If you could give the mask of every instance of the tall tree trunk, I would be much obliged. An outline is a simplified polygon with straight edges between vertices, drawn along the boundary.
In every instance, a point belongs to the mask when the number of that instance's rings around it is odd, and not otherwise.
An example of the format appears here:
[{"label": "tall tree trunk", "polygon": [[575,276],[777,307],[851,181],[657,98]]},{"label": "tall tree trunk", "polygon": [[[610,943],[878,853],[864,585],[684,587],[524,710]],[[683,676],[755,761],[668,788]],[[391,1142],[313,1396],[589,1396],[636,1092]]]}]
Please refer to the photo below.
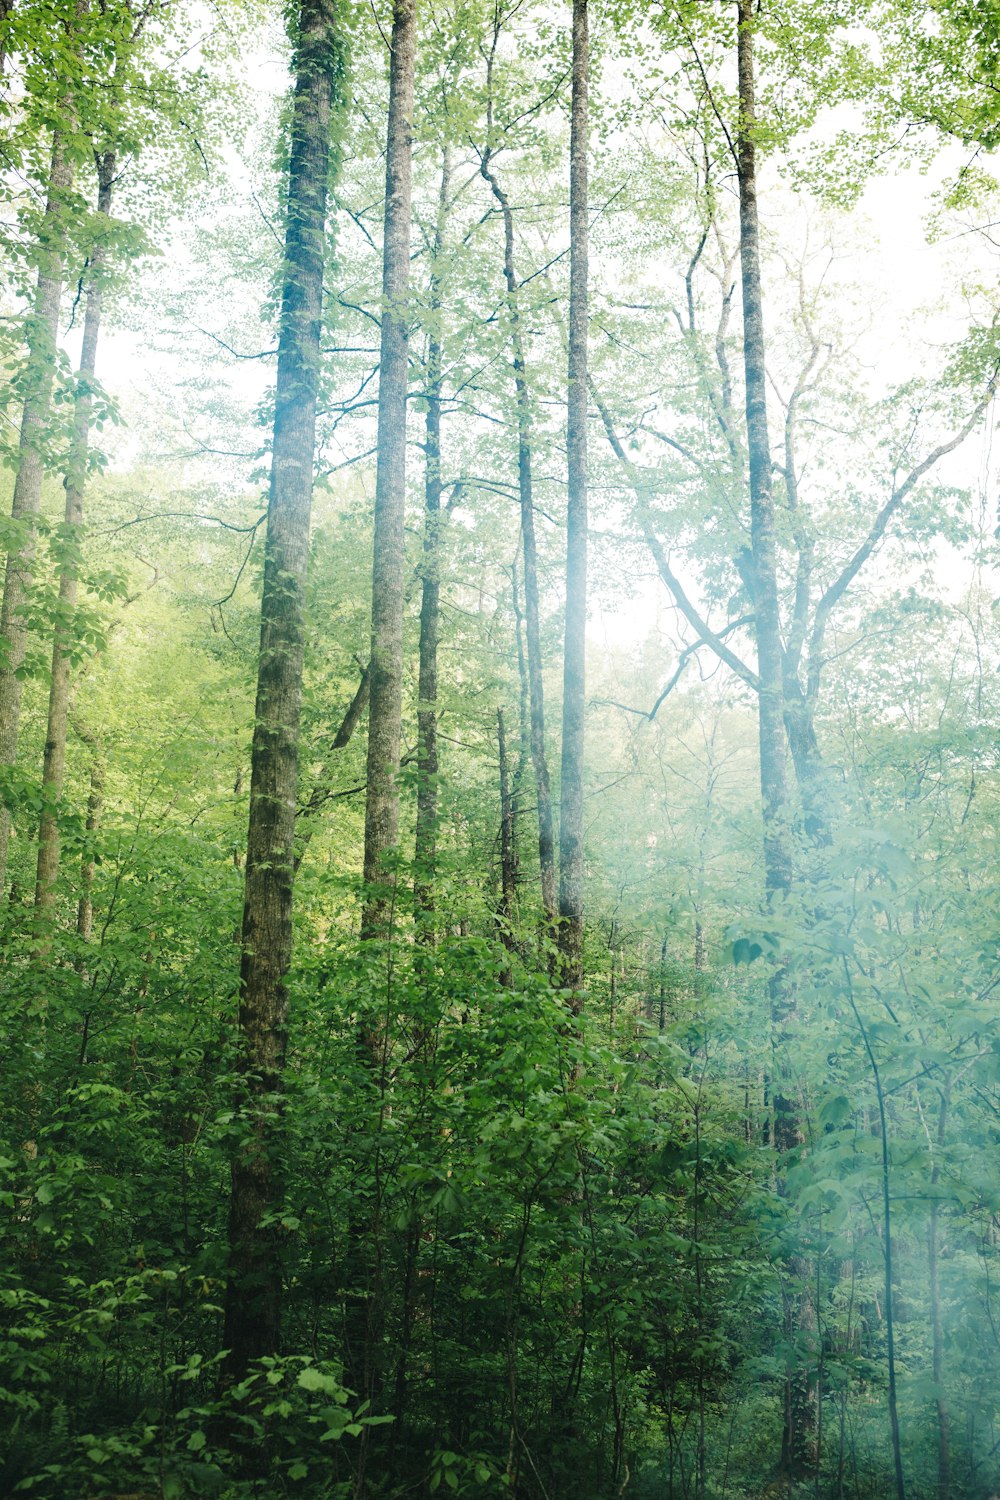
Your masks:
[{"label": "tall tree trunk", "polygon": [[425,466],[425,514],[419,646],[418,693],[417,795],[414,894],[419,937],[432,944],[434,940],[434,885],[437,847],[438,783],[437,710],[441,527],[441,437],[443,353],[441,328],[444,238],[450,175],[449,151],[446,145],[443,153],[437,217],[433,244],[430,295],[430,327],[426,381]]},{"label": "tall tree trunk", "polygon": [[740,249],[744,318],[744,351],[755,618],[758,658],[760,775],[764,823],[765,880],[769,899],[786,892],[791,886],[791,861],[785,826],[787,807],[783,685],[771,460],[766,399],[765,345],[760,264],[756,166],[753,31],[753,0],[738,0],[739,129],[737,138],[740,209]]},{"label": "tall tree trunk", "polygon": [[[65,553],[60,569],[59,606],[53,641],[47,727],[43,766],[43,789],[47,799],[40,820],[36,876],[35,905],[39,916],[48,912],[54,902],[60,855],[59,827],[55,804],[63,785],[70,691],[71,641],[78,591],[78,552],[81,536],[94,381],[102,311],[102,264],[108,251],[99,231],[91,256],[71,445],[65,480]],[[98,157],[98,215],[106,224],[110,215],[116,167],[116,154],[111,150]]]},{"label": "tall tree trunk", "polygon": [[[517,872],[513,798],[512,794],[505,721],[503,709],[498,707],[497,714],[500,799],[501,822],[500,834],[501,894],[497,916],[500,939],[509,954],[515,946],[514,932]],[[511,983],[510,965],[508,960],[501,976],[501,981],[505,986]]]},{"label": "tall tree trunk", "polygon": [[[940,1200],[934,1195],[931,1202],[927,1241],[929,1290],[932,1344],[932,1375],[936,1390],[935,1399],[938,1430],[938,1461],[937,1484],[938,1500],[949,1500],[951,1468],[950,1413],[945,1385],[943,1317],[941,1308],[939,1278],[940,1236]],[[940,1179],[942,1152],[945,1144],[950,1093],[945,1088],[941,1094],[936,1135],[936,1149],[930,1179],[932,1194]]]},{"label": "tall tree trunk", "polygon": [[[766,899],[770,909],[790,891],[792,878],[784,721],[783,650],[781,641],[771,457],[766,398],[765,342],[760,258],[755,135],[754,0],[737,0],[739,117],[736,141],[740,208],[740,254],[744,325],[744,352],[754,608],[758,663],[758,723]],[[784,968],[775,966],[769,980],[770,1015],[775,1062],[774,1097],[774,1145],[781,1154],[801,1145],[801,1124],[785,1054],[785,1043],[795,1016],[795,991]],[[779,1468],[792,1478],[812,1472],[816,1461],[816,1392],[810,1372],[803,1370],[793,1373],[786,1391],[786,1417]],[[785,1303],[789,1336],[804,1335],[810,1345],[815,1339],[815,1318],[808,1289],[811,1280],[801,1256],[791,1256],[786,1266]]]},{"label": "tall tree trunk", "polygon": [[518,477],[524,581],[524,617],[529,695],[531,756],[536,786],[539,860],[543,915],[549,936],[554,933],[557,905],[554,822],[545,739],[545,714],[539,615],[539,592],[532,481],[532,434],[531,399],[527,381],[515,264],[514,221],[510,203],[490,165],[489,150],[482,159],[481,171],[501,209],[504,226],[504,271],[510,324],[518,435]]},{"label": "tall tree trunk", "polygon": [[[90,780],[85,825],[87,840],[81,860],[80,881],[76,928],[78,937],[85,943],[90,943],[93,933],[93,885],[95,869],[95,859],[91,842],[99,828],[103,805],[105,770],[103,750],[98,738],[77,727],[77,731],[91,752]],[[77,967],[83,969],[83,958],[81,954]]]},{"label": "tall tree trunk", "polygon": [[803,690],[797,674],[786,670],[784,674],[784,712],[785,728],[801,805],[806,833],[819,846],[828,847],[832,841],[831,818],[838,799],[831,772],[820,751],[815,728],[812,702]]},{"label": "tall tree trunk", "polygon": [[530,723],[529,690],[524,638],[524,624],[520,601],[517,561],[516,556],[511,569],[512,602],[513,606],[519,689],[518,700],[518,757],[513,781],[514,809],[515,820],[520,810],[520,797],[530,755]]},{"label": "tall tree trunk", "polygon": [[666,969],[668,935],[665,930],[662,940],[660,956],[659,982],[658,1030],[661,1035],[665,1032],[667,1017],[667,1004]]},{"label": "tall tree trunk", "polygon": [[887,1369],[887,1400],[894,1467],[896,1500],[906,1500],[898,1409],[894,1321],[894,1247],[892,1225],[891,1165],[885,1097],[879,1065],[876,1059],[870,1035],[856,1003],[849,964],[846,957],[842,960],[847,994],[863,1043],[875,1087],[878,1112],[877,1123],[873,1122],[872,1134],[878,1137],[881,1150],[881,1177],[883,1228],[882,1243],[884,1275],[883,1290]]},{"label": "tall tree trunk", "polygon": [[243,1114],[243,1138],[232,1159],[224,1339],[227,1378],[242,1379],[251,1361],[278,1351],[280,1339],[281,1266],[276,1231],[263,1222],[281,1204],[281,1101],[288,1004],[286,978],[291,959],[293,862],[304,632],[304,597],[307,574],[321,334],[331,113],[339,55],[334,0],[302,0],[296,39],[294,96],[271,475],[265,557],[247,847],[239,1019],[239,1100]]},{"label": "tall tree trunk", "polygon": [[587,0],[573,0],[572,89],[570,163],[570,280],[567,421],[568,499],[560,822],[559,944],[562,956],[562,981],[571,992],[573,1008],[579,1010],[582,1003],[583,965],[583,804],[588,517],[587,513],[588,171],[588,114],[589,46]]},{"label": "tall tree trunk", "polygon": [[[58,133],[54,139],[44,222],[38,250],[39,266],[33,310],[28,323],[24,399],[19,439],[19,456],[12,503],[12,520],[18,525],[18,540],[8,553],[0,615],[0,766],[12,767],[16,761],[22,692],[19,670],[24,660],[28,631],[24,610],[33,570],[37,522],[45,468],[44,449],[56,360],[59,312],[63,288],[66,196],[73,182],[73,164]],[[11,821],[10,807],[0,804],[0,891],[5,885]]]},{"label": "tall tree trunk", "polygon": [[369,668],[370,692],[364,859],[365,896],[361,933],[371,937],[387,928],[392,903],[384,857],[397,843],[399,805],[397,779],[400,756],[402,694],[404,590],[403,586],[408,352],[407,308],[409,284],[411,210],[412,124],[416,46],[416,0],[394,0],[387,132],[382,301],[372,599],[372,644]]},{"label": "tall tree trunk", "polygon": [[[397,845],[403,665],[404,565],[409,272],[411,224],[412,129],[416,57],[416,0],[393,0],[386,153],[382,296],[372,588],[372,643],[368,669],[370,686],[361,934],[365,940],[390,935],[395,879],[386,858]],[[367,1402],[380,1398],[384,1374],[384,1278],[381,1247],[381,1196],[370,1203],[359,1197],[347,1225],[345,1261],[345,1336],[348,1382]],[[358,1061],[373,1091],[372,1108],[377,1112],[384,1089],[390,1038],[383,1024],[364,1014],[355,1035]],[[363,1430],[355,1463],[354,1495],[366,1494],[370,1430]]]}]

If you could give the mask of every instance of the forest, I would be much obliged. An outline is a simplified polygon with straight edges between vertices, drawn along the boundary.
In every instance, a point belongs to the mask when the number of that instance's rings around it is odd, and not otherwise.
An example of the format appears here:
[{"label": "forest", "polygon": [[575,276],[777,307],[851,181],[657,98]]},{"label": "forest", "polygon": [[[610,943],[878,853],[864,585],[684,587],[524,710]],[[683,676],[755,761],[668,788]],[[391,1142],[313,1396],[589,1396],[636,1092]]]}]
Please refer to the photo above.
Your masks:
[{"label": "forest", "polygon": [[394,1500],[430,1494],[552,1500],[995,1500],[1000,1481],[1000,470],[993,448],[1000,352],[1000,0],[286,0],[0,0],[0,1018],[0,1494],[48,1500]]}]

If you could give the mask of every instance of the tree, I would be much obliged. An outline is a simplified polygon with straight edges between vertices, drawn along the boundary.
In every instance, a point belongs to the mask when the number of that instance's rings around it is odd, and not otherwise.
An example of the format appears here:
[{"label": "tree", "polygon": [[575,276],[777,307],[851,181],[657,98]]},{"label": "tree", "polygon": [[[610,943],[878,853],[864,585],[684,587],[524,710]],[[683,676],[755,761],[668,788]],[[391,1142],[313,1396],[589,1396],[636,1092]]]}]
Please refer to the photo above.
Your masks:
[{"label": "tree", "polygon": [[517,274],[514,215],[510,200],[499,178],[494,162],[497,147],[493,139],[494,75],[503,12],[497,10],[486,75],[486,146],[480,157],[480,169],[501,212],[504,234],[503,270],[511,346],[511,362],[515,391],[518,460],[517,465],[524,599],[525,650],[529,698],[529,720],[531,757],[536,789],[539,863],[543,918],[550,935],[554,932],[558,905],[555,860],[554,818],[545,737],[545,702],[539,616],[539,590],[533,483],[532,401],[526,365]]},{"label": "tree", "polygon": [[281,1113],[288,1013],[287,974],[291,959],[295,824],[306,583],[323,310],[323,285],[332,110],[341,75],[343,55],[336,10],[328,0],[304,0],[295,32],[295,72],[276,391],[252,761],[243,920],[239,1020],[241,1139],[231,1161],[228,1270],[224,1335],[229,1379],[242,1380],[253,1360],[275,1354],[280,1346],[281,1261],[273,1216],[281,1201]]},{"label": "tree", "polygon": [[[12,768],[16,760],[23,688],[20,673],[25,654],[27,630],[24,614],[35,550],[35,532],[45,470],[46,431],[55,374],[58,321],[63,289],[67,200],[73,181],[75,163],[61,134],[55,136],[46,199],[43,240],[38,245],[37,286],[28,330],[17,468],[11,516],[20,536],[17,545],[8,551],[0,617],[0,631],[5,647],[0,669],[0,764]],[[11,813],[7,800],[0,807],[0,890],[5,886]]]},{"label": "tree", "polygon": [[392,910],[391,877],[384,860],[398,839],[398,774],[402,707],[406,434],[408,375],[408,301],[411,215],[412,130],[416,49],[416,0],[395,0],[390,48],[390,85],[387,130],[372,607],[372,647],[368,670],[370,685],[364,875],[367,892],[361,926],[368,937],[384,933]]},{"label": "tree", "polygon": [[[49,800],[58,798],[63,784],[69,711],[72,627],[78,592],[78,557],[83,516],[83,501],[101,319],[102,267],[108,248],[100,232],[90,255],[83,336],[74,406],[74,421],[65,479],[65,557],[60,571],[59,608],[53,642],[47,726],[42,781]],[[44,807],[39,828],[35,902],[39,914],[50,910],[54,901],[60,849],[58,818],[54,804]],[[98,221],[107,226],[110,217],[116,170],[116,153],[109,149],[100,154],[97,164],[99,187],[97,205]]]},{"label": "tree", "polygon": [[560,944],[565,967],[564,980],[574,997],[574,1008],[580,1008],[583,977],[584,775],[584,739],[586,700],[587,547],[588,295],[588,228],[589,208],[587,187],[589,47],[587,0],[574,0],[570,166],[570,218],[571,256],[568,340],[567,433],[568,488],[565,645],[564,652],[563,722],[560,807]]}]

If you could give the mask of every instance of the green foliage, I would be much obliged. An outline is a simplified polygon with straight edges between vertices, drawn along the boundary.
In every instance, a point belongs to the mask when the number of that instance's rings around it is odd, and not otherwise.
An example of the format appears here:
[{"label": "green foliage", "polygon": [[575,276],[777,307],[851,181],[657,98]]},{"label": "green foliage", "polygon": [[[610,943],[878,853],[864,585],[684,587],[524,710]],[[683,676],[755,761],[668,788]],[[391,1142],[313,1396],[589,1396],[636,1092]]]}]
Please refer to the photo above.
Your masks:
[{"label": "green foliage", "polygon": [[[998,1199],[997,693],[992,471],[977,499],[962,452],[926,469],[850,573],[897,487],[957,436],[988,390],[999,352],[992,302],[962,270],[962,316],[891,329],[902,349],[891,371],[872,370],[869,286],[852,287],[841,255],[872,237],[852,212],[905,118],[990,146],[996,131],[993,4],[761,5],[754,10],[778,568],[790,677],[806,698],[824,776],[817,828],[801,780],[785,828],[794,848],[795,888],[763,910],[753,687],[723,674],[654,576],[642,526],[650,524],[703,615],[753,674],[753,581],[741,563],[748,536],[732,156],[735,6],[690,1],[657,10],[616,3],[595,16],[591,367],[631,467],[591,428],[594,612],[590,667],[586,999],[578,1017],[553,979],[553,945],[540,920],[533,775],[521,707],[516,425],[500,213],[479,168],[486,148],[511,202],[533,438],[550,756],[558,717],[562,574],[567,16],[538,6],[462,3],[421,16],[411,314],[411,486],[401,827],[389,938],[359,941],[365,726],[336,744],[369,654],[368,592],[383,195],[387,9],[342,5],[303,711],[288,1063],[273,1115],[277,1190],[263,1223],[281,1270],[284,1353],[228,1383],[223,1346],[231,1162],[256,1144],[237,1053],[240,942],[270,396],[287,140],[276,78],[250,91],[257,59],[288,47],[250,13],[154,10],[17,5],[5,17],[10,73],[0,109],[4,156],[3,461],[17,463],[19,410],[41,366],[25,354],[32,280],[59,249],[75,286],[101,227],[108,311],[168,355],[132,399],[110,362],[92,395],[101,448],[88,462],[86,528],[58,521],[78,379],[57,349],[52,416],[38,442],[48,477],[39,524],[1,520],[4,552],[36,539],[19,759],[0,774],[14,829],[1,917],[0,1492],[41,1496],[476,1496],[752,1500],[775,1493],[788,1383],[814,1390],[823,1442],[803,1495],[888,1495],[886,1245],[891,1236],[898,1400],[908,1489],[919,1500],[936,1492],[939,1402],[950,1409],[953,1500],[979,1500],[996,1484]],[[440,816],[434,865],[414,870],[416,660],[426,363],[432,335],[444,350]],[[55,798],[39,782],[53,627],[66,644],[75,678],[65,786]],[[513,912],[500,924],[496,707],[507,714],[518,863]],[[991,165],[968,167],[937,197],[939,226],[990,209]],[[40,815],[55,815],[63,852],[51,915],[31,905]],[[93,214],[93,147],[117,149],[124,171],[110,227]],[[63,132],[77,174],[54,220],[42,213],[54,127]],[[450,166],[443,263],[431,264],[445,154]],[[778,1154],[780,1089],[792,1099],[799,1135]],[[81,578],[73,611],[57,595],[66,564]],[[431,885],[435,911],[415,918],[414,877]]]}]

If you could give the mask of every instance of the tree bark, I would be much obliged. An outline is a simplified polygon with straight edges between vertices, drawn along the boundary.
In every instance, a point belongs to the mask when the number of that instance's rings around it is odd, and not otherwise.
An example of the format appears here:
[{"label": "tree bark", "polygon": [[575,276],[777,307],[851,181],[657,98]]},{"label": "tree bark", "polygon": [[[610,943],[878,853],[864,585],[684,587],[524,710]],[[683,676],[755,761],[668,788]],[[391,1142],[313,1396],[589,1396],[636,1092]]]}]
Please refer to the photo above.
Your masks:
[{"label": "tree bark", "polygon": [[[69,708],[72,624],[78,596],[78,554],[83,522],[83,509],[96,362],[102,312],[102,264],[108,251],[99,234],[90,258],[89,277],[70,452],[65,478],[65,551],[60,570],[59,603],[53,642],[47,726],[42,777],[45,800],[39,828],[35,899],[36,914],[45,915],[53,905],[60,858],[60,837],[55,805],[63,785]],[[98,157],[98,216],[109,221],[116,168],[116,154],[111,150]]]},{"label": "tree bark", "polygon": [[[950,1412],[945,1384],[944,1338],[939,1279],[940,1237],[940,1200],[934,1195],[931,1203],[927,1238],[929,1291],[932,1344],[932,1374],[936,1390],[935,1401],[938,1431],[938,1447],[937,1484],[938,1500],[949,1500],[951,1471]],[[948,1089],[943,1089],[941,1093],[935,1144],[936,1148],[930,1179],[932,1194],[940,1181],[941,1167],[940,1158],[944,1148],[950,1099]]]},{"label": "tree bark", "polygon": [[784,722],[806,832],[816,845],[828,847],[832,841],[831,820],[838,801],[830,769],[823,757],[818,744],[811,701],[803,691],[797,674],[786,669],[784,677]]},{"label": "tree bark", "polygon": [[529,694],[531,756],[536,785],[539,861],[543,916],[548,936],[554,935],[557,906],[554,823],[545,737],[545,714],[539,615],[539,594],[532,479],[532,430],[531,407],[520,321],[513,215],[508,199],[490,165],[490,151],[485,152],[480,169],[501,209],[504,226],[504,269],[510,325],[518,436],[518,478],[524,582],[524,618]]},{"label": "tree bark", "polygon": [[[736,141],[740,210],[740,254],[744,325],[744,358],[751,530],[752,582],[758,662],[757,678],[760,779],[762,801],[765,892],[769,910],[790,891],[792,879],[784,717],[784,656],[781,638],[771,456],[766,397],[765,345],[757,191],[754,32],[755,0],[738,0],[737,44],[739,115]],[[802,1143],[801,1123],[784,1050],[795,1016],[796,998],[786,970],[780,964],[773,967],[768,986],[774,1058],[774,1145],[779,1155],[791,1151]],[[814,1383],[807,1369],[792,1374],[787,1386],[780,1469],[793,1479],[811,1472],[816,1463],[816,1403]],[[810,1281],[802,1257],[789,1257],[783,1291],[790,1334],[805,1335],[810,1345],[815,1339],[815,1317],[807,1291]]]},{"label": "tree bark", "polygon": [[434,941],[434,888],[437,849],[438,775],[437,713],[441,527],[441,437],[443,353],[441,329],[444,239],[450,172],[448,146],[443,152],[438,208],[433,246],[430,294],[430,327],[426,381],[425,464],[425,512],[419,646],[418,695],[417,793],[414,894],[418,936],[432,945]]},{"label": "tree bark", "polygon": [[588,198],[588,114],[589,46],[587,0],[573,0],[573,28],[570,169],[570,291],[568,344],[567,449],[568,479],[566,595],[564,654],[560,824],[559,943],[562,959],[562,981],[571,992],[573,1009],[579,1011],[583,998],[583,780],[584,776],[588,510],[587,484]]},{"label": "tree bark", "polygon": [[[66,196],[73,182],[73,164],[58,133],[54,138],[34,304],[28,324],[25,393],[19,439],[19,458],[12,503],[12,520],[19,525],[20,540],[8,553],[0,617],[0,766],[11,767],[16,763],[23,684],[18,674],[26,653],[27,627],[24,611],[33,571],[37,523],[45,466],[44,450],[55,368],[59,312],[63,290]],[[5,886],[12,810],[0,803],[0,891]]]},{"label": "tree bark", "polygon": [[850,1005],[860,1032],[875,1086],[879,1119],[872,1132],[879,1138],[881,1155],[881,1186],[883,1225],[882,1247],[884,1272],[883,1289],[887,1366],[887,1400],[894,1467],[896,1500],[906,1500],[898,1409],[894,1320],[894,1248],[892,1226],[891,1166],[885,1096],[881,1075],[868,1030],[862,1018],[855,999],[849,966],[845,956],[843,962],[845,985]]},{"label": "tree bark", "polygon": [[90,943],[93,933],[93,886],[95,867],[94,854],[88,843],[99,829],[103,805],[105,765],[101,747],[94,736],[86,736],[85,741],[91,750],[90,784],[88,798],[85,828],[88,839],[81,861],[80,882],[76,929],[78,937],[85,943]]},{"label": "tree bark", "polygon": [[285,247],[271,474],[266,542],[246,868],[239,1018],[239,1101],[243,1116],[243,1138],[232,1159],[224,1339],[227,1379],[241,1380],[253,1360],[276,1353],[280,1344],[281,1264],[275,1228],[262,1223],[281,1203],[281,1103],[288,1002],[286,979],[291,959],[293,865],[304,632],[304,596],[307,574],[321,334],[331,113],[338,62],[336,19],[332,0],[303,0],[298,22]]},{"label": "tree bark", "polygon": [[765,344],[760,263],[755,139],[755,92],[753,38],[753,0],[738,0],[739,125],[737,143],[740,208],[740,250],[744,319],[744,351],[755,618],[758,658],[760,776],[764,823],[765,880],[769,899],[790,889],[791,861],[785,825],[787,816],[783,682],[771,460],[766,398]]},{"label": "tree bark", "polygon": [[[513,800],[504,713],[502,708],[497,708],[500,803],[501,818],[500,833],[501,895],[497,915],[500,938],[508,954],[515,949],[514,927],[516,904],[517,867]],[[501,979],[502,984],[508,985],[512,982],[509,961],[505,964]]]},{"label": "tree bark", "polygon": [[401,734],[404,590],[403,586],[408,352],[407,306],[408,302],[411,214],[412,124],[416,46],[416,0],[394,0],[387,132],[382,303],[372,601],[372,643],[369,669],[370,693],[364,857],[365,895],[362,918],[362,936],[372,937],[387,929],[392,906],[391,872],[386,869],[385,857],[397,842],[399,802],[397,782]]},{"label": "tree bark", "polygon": [[9,20],[14,8],[13,0],[0,0],[0,79],[5,73],[8,54],[7,42],[8,42],[7,28]]}]

